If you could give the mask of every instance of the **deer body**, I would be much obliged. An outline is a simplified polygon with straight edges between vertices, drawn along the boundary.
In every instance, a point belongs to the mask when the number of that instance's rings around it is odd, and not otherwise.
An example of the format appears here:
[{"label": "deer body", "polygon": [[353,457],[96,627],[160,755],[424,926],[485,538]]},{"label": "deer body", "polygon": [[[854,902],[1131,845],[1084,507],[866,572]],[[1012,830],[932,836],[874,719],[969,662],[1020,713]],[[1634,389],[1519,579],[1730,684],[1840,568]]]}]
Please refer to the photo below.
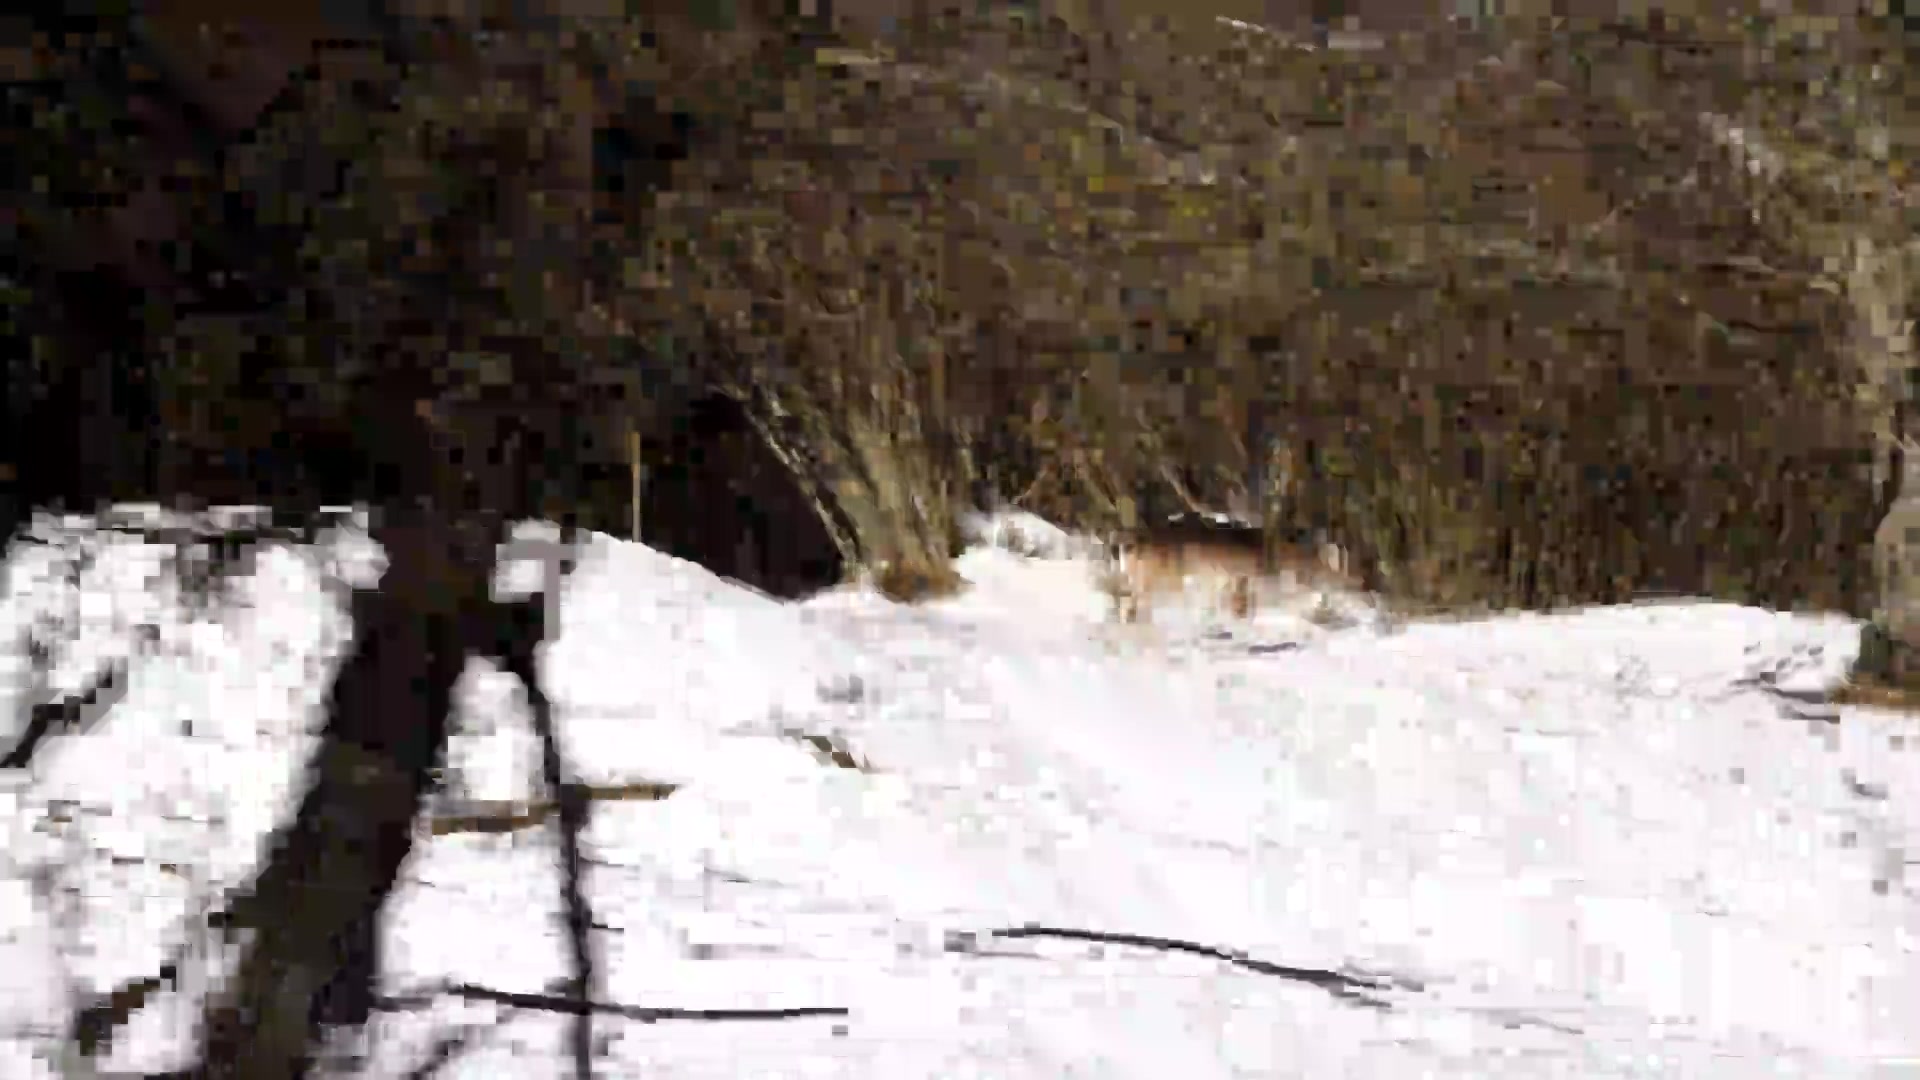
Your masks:
[{"label": "deer body", "polygon": [[1276,590],[1282,594],[1339,588],[1357,590],[1358,584],[1347,569],[1344,552],[1336,546],[1295,540],[1271,540],[1260,527],[1222,517],[1189,514],[1127,532],[1114,541],[1108,584],[1121,622],[1148,622],[1155,602],[1174,595],[1201,599],[1210,610],[1242,619],[1252,616],[1263,592]]}]

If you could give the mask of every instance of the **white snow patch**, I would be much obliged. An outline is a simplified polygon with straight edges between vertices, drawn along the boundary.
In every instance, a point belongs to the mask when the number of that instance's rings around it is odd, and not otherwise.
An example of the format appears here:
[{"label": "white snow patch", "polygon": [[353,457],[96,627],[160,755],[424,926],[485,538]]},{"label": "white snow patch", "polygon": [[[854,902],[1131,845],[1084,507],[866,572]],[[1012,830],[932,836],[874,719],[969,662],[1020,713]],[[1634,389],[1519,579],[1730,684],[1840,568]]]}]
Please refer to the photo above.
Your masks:
[{"label": "white snow patch", "polygon": [[[936,605],[897,607],[854,589],[784,605],[648,549],[596,536],[558,597],[561,625],[543,660],[570,764],[592,783],[681,783],[669,799],[601,803],[586,837],[605,998],[630,1005],[705,1008],[846,1006],[849,1018],[718,1024],[605,1020],[604,1076],[1665,1076],[1887,1076],[1920,1053],[1919,731],[1905,719],[1842,707],[1834,725],[1793,718],[1766,688],[1831,686],[1853,658],[1855,623],[1698,602],[1409,626],[1394,634],[1268,620],[1239,638],[1112,637],[1084,546],[1037,558],[986,544],[959,561],[972,589]],[[130,656],[129,693],[92,733],[66,739],[25,774],[0,778],[0,1077],[50,1075],[74,989],[100,990],[149,973],[217,893],[253,872],[271,824],[288,811],[347,626],[321,562],[287,548],[269,553],[235,605],[190,618],[153,575],[151,551],[95,539],[95,565],[72,587],[25,551],[10,564],[0,627],[79,609],[74,666]],[[389,990],[404,992],[453,980],[536,993],[565,973],[550,830],[422,837],[386,923]],[[372,1075],[402,1075],[456,1024],[484,1029],[442,1076],[562,1076],[562,1018],[449,999],[374,1025]],[[451,771],[476,799],[538,795],[522,693],[477,661],[461,684]],[[1023,923],[1187,939],[1276,964],[1393,973],[1374,1010],[1285,979],[1202,957],[1069,941],[985,940],[982,955],[951,950],[953,937]],[[192,995],[180,994],[127,1027],[112,1068],[176,1061],[190,1050]],[[834,740],[870,768],[838,768],[804,737]],[[139,623],[160,628],[144,651],[127,640]]]}]

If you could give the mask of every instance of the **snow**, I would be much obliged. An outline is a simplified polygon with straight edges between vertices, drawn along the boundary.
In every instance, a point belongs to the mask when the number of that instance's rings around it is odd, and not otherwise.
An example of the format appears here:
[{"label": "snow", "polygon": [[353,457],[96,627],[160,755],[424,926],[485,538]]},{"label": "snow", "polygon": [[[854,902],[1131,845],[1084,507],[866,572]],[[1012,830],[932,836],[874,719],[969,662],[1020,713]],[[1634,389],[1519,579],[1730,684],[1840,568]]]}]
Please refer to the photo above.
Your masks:
[{"label": "snow", "polygon": [[[960,596],[907,608],[854,588],[783,604],[644,547],[594,536],[558,596],[559,633],[542,660],[570,765],[592,784],[676,783],[669,798],[598,803],[585,839],[604,1000],[685,1009],[844,1007],[850,1015],[755,1022],[601,1019],[601,1076],[696,1077],[1890,1077],[1920,1073],[1920,725],[1893,713],[1837,706],[1837,722],[1800,718],[1758,681],[1800,690],[1837,683],[1856,648],[1852,621],[1691,602],[1445,623],[1327,625],[1281,610],[1227,635],[1196,623],[1122,633],[1093,584],[1096,546],[1034,519],[976,518]],[[129,657],[128,693],[101,721],[0,782],[0,1077],[56,1076],[59,1039],[75,999],[141,976],[262,859],[261,840],[291,805],[347,625],[338,568],[366,563],[365,537],[270,549],[229,598],[194,609],[171,591],[153,545],[70,529],[66,547],[18,548],[0,602],[0,644],[36,620],[79,634],[53,684],[76,686],[105,658]],[[387,991],[425,1000],[372,1025],[369,1076],[402,1076],[463,1025],[478,1033],[441,1071],[451,1077],[564,1076],[562,1017],[432,993],[451,982],[536,994],[566,975],[551,830],[422,836],[388,918]],[[475,660],[460,687],[448,799],[525,803],[538,796],[537,755],[517,683]],[[1280,965],[1390,975],[1376,1008],[1214,958],[1045,938],[960,941],[1023,923],[1181,939]],[[108,1071],[176,1066],[191,1049],[195,994],[230,958],[200,956],[202,975],[148,1005],[117,1041]],[[804,737],[832,740],[870,768],[839,768]],[[77,581],[58,572],[77,544],[93,552]]]}]

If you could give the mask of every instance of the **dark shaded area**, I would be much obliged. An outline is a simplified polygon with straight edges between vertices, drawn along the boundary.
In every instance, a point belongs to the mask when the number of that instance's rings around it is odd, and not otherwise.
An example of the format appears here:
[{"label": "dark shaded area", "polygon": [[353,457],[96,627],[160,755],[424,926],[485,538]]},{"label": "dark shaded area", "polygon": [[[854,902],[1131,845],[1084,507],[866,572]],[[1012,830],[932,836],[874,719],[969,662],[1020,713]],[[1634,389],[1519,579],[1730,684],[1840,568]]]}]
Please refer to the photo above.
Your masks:
[{"label": "dark shaded area", "polygon": [[[451,609],[423,612],[415,597],[383,590],[355,595],[355,646],[334,681],[323,739],[295,818],[275,834],[268,864],[230,910],[231,922],[255,933],[226,1004],[211,1011],[204,1041],[204,1066],[209,1076],[302,1075],[312,1066],[311,1048],[323,1023],[363,1024],[368,1014],[377,960],[377,920],[412,845],[413,827],[444,749],[452,689],[465,663],[472,634],[462,626],[484,595],[484,574],[461,573],[468,599]],[[384,536],[393,564],[388,573],[418,580],[433,576],[437,528],[426,522],[410,522]],[[286,1013],[287,1001],[303,1004],[304,1024]]]},{"label": "dark shaded area", "polygon": [[[207,1076],[302,1076],[322,1024],[363,1024],[377,969],[377,917],[412,844],[412,824],[443,751],[452,686],[491,619],[485,589],[502,514],[526,509],[532,497],[524,469],[459,467],[419,406],[432,340],[339,342],[325,365],[370,349],[370,375],[346,384],[343,411],[288,411],[272,353],[242,358],[234,414],[213,407],[215,437],[179,449],[160,416],[149,360],[168,355],[168,333],[182,315],[264,315],[256,336],[267,341],[329,326],[328,294],[305,286],[298,229],[261,230],[241,197],[206,200],[191,178],[219,176],[226,152],[268,106],[304,89],[292,75],[312,39],[257,26],[266,47],[234,74],[207,77],[206,35],[187,25],[184,48],[166,49],[167,25],[121,12],[60,27],[47,61],[6,84],[11,172],[0,261],[6,275],[5,398],[0,405],[8,536],[33,507],[92,510],[98,503],[186,491],[218,501],[285,503],[304,511],[343,497],[369,504],[390,566],[380,589],[354,598],[354,647],[333,682],[322,741],[297,816],[277,833],[260,876],[233,900],[224,924],[252,932],[236,979],[209,1009],[199,1071]],[[154,981],[146,979],[82,1012],[74,1034],[84,1050],[104,1043]],[[265,423],[226,426],[251,405]],[[155,448],[164,441],[173,449],[160,477]],[[541,696],[528,663],[516,664],[534,696]],[[516,633],[515,659],[533,654]]]},{"label": "dark shaded area", "polygon": [[1,241],[6,251],[0,271],[10,289],[0,352],[0,536],[11,536],[36,507],[56,512],[89,513],[107,501],[135,498],[152,491],[154,401],[142,350],[143,292],[112,268],[68,269],[46,263]]},{"label": "dark shaded area", "polygon": [[[628,196],[660,190],[669,184],[671,165],[687,159],[697,137],[692,117],[681,111],[662,113],[644,98],[630,97],[612,121],[595,127],[592,145],[595,190],[611,205]],[[613,214],[608,204],[597,208],[603,219]]]},{"label": "dark shaded area", "polygon": [[642,445],[646,466],[641,513],[641,537],[648,545],[780,597],[798,597],[840,583],[844,569],[838,550],[790,470],[769,451],[754,429],[743,406],[729,396],[713,394],[692,401],[684,414]]},{"label": "dark shaded area", "polygon": [[[576,971],[583,983],[571,992],[579,1000],[591,1000],[592,961],[587,949],[591,920],[582,882],[585,874],[577,837],[585,825],[588,804],[583,788],[566,780],[554,735],[550,705],[538,674],[534,653],[546,636],[545,599],[535,599],[468,611],[461,619],[460,657],[470,654],[491,658],[523,683],[543,748],[543,777],[556,803],[560,827],[565,918]],[[374,1012],[380,960],[378,919],[380,902],[353,907],[345,924],[326,940],[325,949],[332,973],[312,1002],[308,1040],[313,1041],[325,1027],[361,1027]],[[431,679],[415,691],[425,693],[424,707],[443,724],[452,683],[441,684],[447,669],[430,664]],[[410,764],[426,760],[428,776],[442,761],[444,731],[434,734],[439,745],[427,752],[422,741],[403,745],[395,756]],[[577,1070],[590,1067],[591,1012],[581,1011],[570,1042]],[[395,826],[385,824],[375,851],[402,851],[410,847],[411,822],[426,788],[419,786],[417,771],[407,837],[387,835]],[[382,897],[390,890],[399,864],[382,857],[378,894]],[[370,664],[379,662],[361,649],[355,659]],[[324,796],[316,787],[309,800]],[[381,747],[385,755],[395,747]]]},{"label": "dark shaded area", "polygon": [[[299,228],[260,220],[278,193],[198,190],[178,177],[217,175],[228,153],[276,115],[300,111],[306,77],[301,47],[325,36],[337,52],[348,33],[378,26],[390,62],[416,51],[397,19],[360,15],[300,32],[244,28],[241,74],[210,82],[169,23],[80,16],[4,27],[73,43],[67,66],[6,84],[6,107],[17,119],[83,87],[103,113],[95,126],[125,139],[145,173],[103,181],[93,175],[106,149],[64,146],[36,131],[7,136],[9,191],[55,185],[52,207],[8,204],[0,260],[8,291],[0,343],[0,535],[13,536],[36,508],[87,513],[110,501],[268,505],[281,526],[305,530],[317,505],[374,504],[393,497],[395,476],[367,441],[366,414],[312,403],[308,388],[328,375],[312,365],[333,334],[328,294],[302,278]],[[596,404],[630,412],[646,436],[650,483],[643,515],[648,542],[776,595],[799,595],[839,580],[839,558],[798,486],[758,442],[738,407],[688,379],[683,360],[635,351],[625,360],[661,393],[602,397]],[[669,182],[671,168],[695,151],[702,133],[686,112],[658,110],[647,95],[629,87],[592,125],[594,220],[615,223]],[[626,446],[557,443],[533,430],[520,447],[525,505],[496,505],[509,493],[491,485],[489,509],[511,516],[555,516],[625,537],[632,519]],[[158,400],[160,378],[180,379],[208,325],[248,340],[228,380],[205,386],[215,430],[171,429]],[[370,106],[382,98],[378,76],[353,91]],[[342,162],[306,161],[306,174],[331,176]],[[347,399],[387,392],[341,383]]]},{"label": "dark shaded area", "polygon": [[[499,168],[479,177],[459,165],[389,205],[437,254],[391,274],[314,262],[314,215],[337,203],[336,177],[381,146],[313,137],[345,102],[373,110],[395,107],[392,90],[418,73],[475,62],[474,46],[511,56],[519,45],[468,37],[458,24],[375,17],[344,26],[306,10],[204,33],[192,17],[120,13],[64,21],[46,62],[5,85],[10,162],[0,262],[6,288],[0,433],[0,532],[11,537],[34,507],[90,511],[111,500],[265,504],[277,510],[275,536],[313,524],[320,504],[362,503],[389,561],[380,589],[353,597],[354,644],[330,688],[322,737],[297,814],[274,834],[266,865],[217,920],[228,933],[250,935],[238,973],[208,1006],[198,1076],[304,1076],[325,1028],[364,1025],[374,1007],[379,919],[443,755],[452,688],[470,654],[494,655],[526,685],[546,741],[545,774],[559,808],[576,1000],[589,1000],[592,965],[577,839],[586,806],[559,757],[533,657],[545,629],[536,606],[494,606],[487,597],[494,547],[506,522],[532,516],[607,517],[586,486],[590,461],[625,460],[578,437],[611,402],[589,386],[609,374],[594,361],[668,364],[642,354],[581,359],[536,321],[500,318],[496,253],[538,227],[518,214],[534,192],[589,195],[579,218],[629,231],[698,134],[686,117],[602,85],[576,128],[519,162],[479,130],[454,150]],[[804,555],[812,509],[756,443],[741,411],[689,398],[684,379],[653,372],[678,393],[628,403],[669,477],[647,512],[682,555],[782,593],[838,574]],[[73,1038],[92,1053],[178,968],[174,956],[157,979],[138,980],[81,1011]],[[360,37],[352,84],[330,83],[314,49]],[[592,1010],[580,1009],[572,1043],[576,1073],[587,1075]],[[232,153],[247,144],[271,146],[267,159],[233,171]],[[508,363],[504,384],[461,353]],[[570,171],[575,137],[591,158],[591,175]],[[60,109],[84,99],[85,139]],[[591,269],[598,253],[555,248]]]}]

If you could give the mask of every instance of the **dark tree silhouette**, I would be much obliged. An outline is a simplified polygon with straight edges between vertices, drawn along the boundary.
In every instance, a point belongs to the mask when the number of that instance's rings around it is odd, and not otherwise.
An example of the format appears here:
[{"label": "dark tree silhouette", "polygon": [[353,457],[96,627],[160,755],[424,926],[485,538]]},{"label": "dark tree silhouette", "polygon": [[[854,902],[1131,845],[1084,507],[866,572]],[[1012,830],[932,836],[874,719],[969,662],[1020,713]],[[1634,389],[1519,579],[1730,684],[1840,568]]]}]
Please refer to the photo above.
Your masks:
[{"label": "dark tree silhouette", "polygon": [[[397,3],[295,4],[207,25],[190,5],[121,6],[0,23],[0,87],[11,121],[0,132],[0,343],[0,535],[11,537],[35,507],[86,511],[127,498],[269,505],[279,522],[252,539],[310,536],[321,505],[360,504],[389,563],[378,587],[352,597],[353,644],[328,693],[325,722],[296,815],[274,833],[263,868],[213,919],[244,950],[237,974],[208,1003],[196,1076],[304,1076],[327,1028],[361,1026],[377,1006],[378,926],[445,748],[453,686],[469,654],[491,655],[525,683],[560,824],[564,917],[570,940],[573,1071],[588,1074],[593,1016],[619,1010],[592,999],[592,955],[578,836],[587,808],[559,755],[534,655],[547,630],[542,604],[496,604],[489,591],[499,544],[509,523],[539,516],[573,527],[582,467],[578,429],[637,362],[656,399],[622,404],[653,447],[686,448],[681,421],[709,391],[682,357],[633,356],[618,321],[597,314],[672,163],[695,152],[700,124],[611,75],[588,41],[552,17],[414,16]],[[661,516],[702,517],[701,484],[808,519],[737,415],[699,437],[728,445],[705,474],[689,473]],[[777,0],[734,6],[742,41],[776,59],[821,34],[829,6],[798,20]],[[81,1052],[96,1056],[151,992],[176,978],[181,958],[81,1010],[72,1035]],[[73,703],[47,703],[5,762],[20,763],[77,714]],[[819,568],[774,566],[766,542],[726,566],[798,589]],[[715,529],[669,529],[709,549]]]},{"label": "dark tree silhouette", "polygon": [[[53,17],[7,26],[17,46],[33,35],[54,46],[5,87],[13,124],[4,272],[8,291],[3,446],[6,536],[36,507],[88,508],[165,488],[309,510],[324,502],[361,502],[389,562],[379,587],[353,598],[354,646],[332,685],[323,734],[296,817],[276,832],[265,867],[219,918],[229,932],[249,934],[238,975],[208,1004],[200,1076],[303,1076],[322,1026],[364,1023],[372,1005],[378,918],[411,846],[413,823],[444,751],[452,689],[469,652],[492,652],[526,683],[549,748],[546,777],[559,791],[577,999],[588,998],[589,954],[576,834],[584,811],[559,762],[533,656],[545,626],[524,607],[501,611],[488,591],[503,526],[540,509],[539,480],[571,380],[531,332],[503,339],[474,237],[514,239],[530,189],[567,186],[565,154],[492,162],[503,170],[460,192],[459,161],[416,191],[419,214],[395,251],[432,245],[445,255],[358,288],[308,269],[311,222],[265,224],[265,211],[288,193],[271,173],[257,191],[221,189],[240,147],[258,141],[276,113],[307,132],[335,119],[308,96],[343,87],[316,75],[315,50],[342,44],[368,51],[366,80],[344,87],[372,111],[392,110],[400,88],[436,65],[487,62],[465,28],[371,16],[344,26],[312,13],[250,23],[239,46],[157,13]],[[329,349],[298,371],[285,351],[252,358],[266,403],[302,379],[340,387],[338,406],[274,409],[267,443],[236,438],[208,453],[173,455],[165,478],[155,477],[155,447],[181,434],[160,425],[145,361],[165,352],[181,319],[205,314],[263,318],[274,339]],[[515,362],[509,403],[444,358],[464,341],[506,352]],[[83,1012],[75,1034],[84,1051],[97,1051],[157,980],[147,980]],[[281,155],[324,189],[331,174],[382,148],[364,145]],[[592,1010],[579,1010],[574,1066],[585,1074]],[[329,191],[294,192],[324,209]],[[239,68],[212,76],[217,60]]]}]

